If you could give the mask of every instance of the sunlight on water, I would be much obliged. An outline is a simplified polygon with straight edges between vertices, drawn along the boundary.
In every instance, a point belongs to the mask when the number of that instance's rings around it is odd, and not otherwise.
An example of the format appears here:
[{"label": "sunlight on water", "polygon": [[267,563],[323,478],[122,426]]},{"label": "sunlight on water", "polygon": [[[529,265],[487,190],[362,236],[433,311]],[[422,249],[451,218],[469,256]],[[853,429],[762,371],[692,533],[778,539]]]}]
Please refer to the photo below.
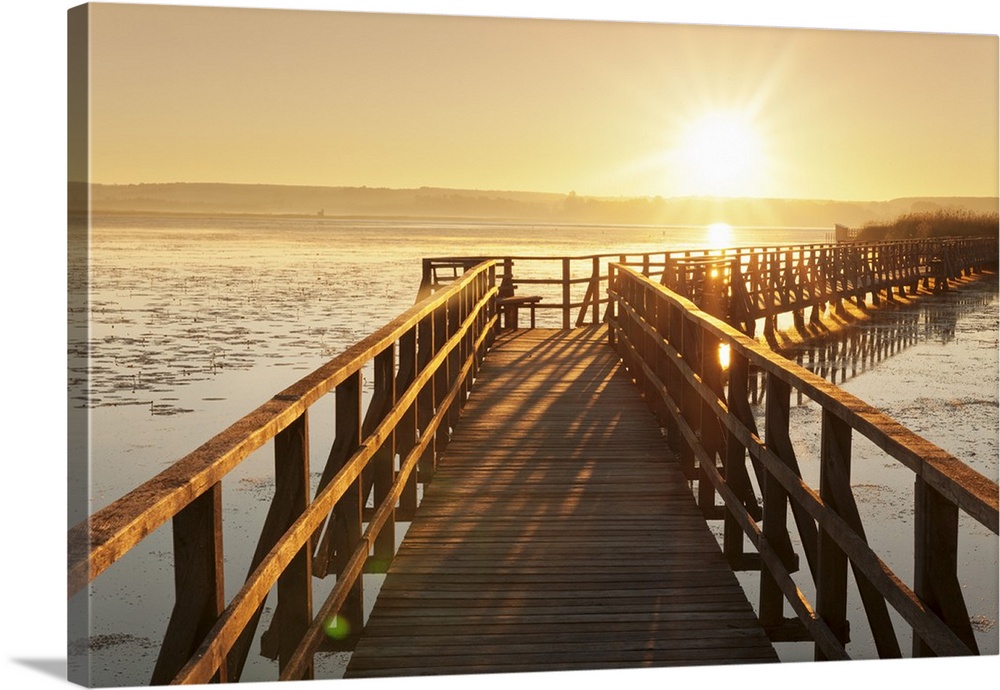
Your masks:
[{"label": "sunlight on water", "polygon": [[707,242],[709,247],[713,249],[721,249],[734,246],[733,239],[733,227],[727,223],[721,222],[717,222],[707,226],[706,231]]}]

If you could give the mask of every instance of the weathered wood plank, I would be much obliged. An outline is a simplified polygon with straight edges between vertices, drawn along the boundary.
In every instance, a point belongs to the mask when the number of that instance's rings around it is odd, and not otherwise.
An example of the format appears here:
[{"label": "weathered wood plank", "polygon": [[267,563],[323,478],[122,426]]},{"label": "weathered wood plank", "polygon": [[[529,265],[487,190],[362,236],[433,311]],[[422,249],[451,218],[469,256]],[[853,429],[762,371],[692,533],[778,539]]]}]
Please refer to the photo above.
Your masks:
[{"label": "weathered wood plank", "polygon": [[347,670],[347,676],[452,673],[614,665],[713,663],[716,657],[746,662],[778,659],[701,514],[671,449],[598,329],[567,332],[521,331],[499,337],[486,362],[405,538],[396,555]]}]

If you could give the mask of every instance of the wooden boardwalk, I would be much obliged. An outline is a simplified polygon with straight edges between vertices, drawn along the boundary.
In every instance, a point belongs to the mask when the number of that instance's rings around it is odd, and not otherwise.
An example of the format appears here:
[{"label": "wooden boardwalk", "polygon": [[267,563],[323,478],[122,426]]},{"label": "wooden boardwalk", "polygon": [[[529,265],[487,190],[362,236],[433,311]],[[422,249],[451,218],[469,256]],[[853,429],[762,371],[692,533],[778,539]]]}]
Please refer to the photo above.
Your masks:
[{"label": "wooden boardwalk", "polygon": [[654,419],[608,345],[603,326],[574,330],[522,330],[500,336],[484,365],[460,421],[385,580],[345,675],[352,677],[531,671],[778,661],[777,656],[698,508],[687,484]]}]

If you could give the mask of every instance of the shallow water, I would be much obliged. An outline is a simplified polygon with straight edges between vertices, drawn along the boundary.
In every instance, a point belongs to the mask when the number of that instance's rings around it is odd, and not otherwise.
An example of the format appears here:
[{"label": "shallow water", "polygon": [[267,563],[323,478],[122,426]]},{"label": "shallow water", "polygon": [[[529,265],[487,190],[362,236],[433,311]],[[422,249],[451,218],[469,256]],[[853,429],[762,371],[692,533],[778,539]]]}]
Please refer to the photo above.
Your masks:
[{"label": "shallow water", "polygon": [[[157,473],[246,413],[414,303],[424,256],[488,254],[541,255],[642,252],[707,246],[704,231],[690,228],[566,227],[499,224],[340,221],[331,219],[161,219],[117,217],[100,219],[90,230],[91,264],[70,269],[70,290],[82,291],[89,282],[90,311],[80,308],[70,311],[70,405],[89,413],[90,486],[72,489],[87,492],[89,511],[97,510]],[[886,410],[963,459],[994,462],[980,471],[996,478],[996,362],[997,356],[996,283],[985,303],[958,318],[955,337],[939,347],[932,337],[867,369],[843,385]],[[172,602],[170,529],[161,529],[97,580],[90,593],[94,685],[139,685],[147,683]],[[270,444],[250,457],[223,483],[227,596],[235,593],[241,583],[273,489]],[[890,481],[856,472],[875,522],[888,522],[907,508]],[[730,245],[824,242],[827,230],[735,230]],[[980,538],[968,560],[971,571],[992,573],[994,586],[975,609],[996,623],[996,542],[984,550]],[[949,378],[963,378],[962,393],[934,391],[933,381],[919,384],[920,394],[887,384],[935,371],[939,359],[956,368]],[[333,433],[318,423],[311,425],[311,468],[322,469]],[[257,655],[255,646],[243,679],[273,679],[276,665]],[[318,675],[335,678],[342,670],[344,654],[321,660]],[[970,355],[990,376],[961,377]],[[333,418],[322,400],[313,411],[313,419]],[[323,597],[331,584],[317,581],[315,598]],[[996,654],[996,626],[985,632]],[[378,587],[378,577],[366,576],[365,588]],[[797,416],[811,414],[805,405],[795,408]],[[260,629],[267,628],[270,600]]]},{"label": "shallow water", "polygon": [[[101,218],[91,230],[90,319],[83,309],[70,314],[70,353],[89,358],[90,388],[85,390],[86,360],[70,368],[70,404],[91,407],[94,480],[91,510],[96,509],[157,472],[265,400],[412,305],[421,279],[421,257],[480,254],[545,255],[636,252],[704,246],[703,231],[685,228],[586,227],[404,223],[391,224],[291,219],[279,219]],[[771,230],[765,231],[768,242],[798,243],[822,240],[822,230]],[[762,231],[736,230],[734,241],[747,245]],[[81,290],[87,275],[70,275],[70,290]]]},{"label": "shallow water", "polygon": [[[996,482],[998,477],[998,432],[1000,428],[997,282],[995,276],[905,307],[876,312],[870,320],[823,343],[800,347],[795,360],[887,414]],[[851,481],[868,540],[878,555],[906,583],[912,583],[914,474],[856,432],[852,444]],[[998,654],[998,540],[992,532],[960,512],[959,575],[981,654]],[[791,436],[805,482],[818,489],[821,410],[816,403],[793,392]],[[853,658],[878,658],[853,579],[849,578],[852,636],[848,649]],[[777,644],[783,660],[811,660],[811,644]],[[911,639],[908,627],[892,612],[903,653],[909,654]],[[757,574],[740,573],[740,579],[753,603],[759,593]],[[794,577],[811,602],[816,602],[809,577]],[[799,541],[792,536],[804,570],[806,561]],[[763,429],[763,403],[756,406],[759,428]]]}]

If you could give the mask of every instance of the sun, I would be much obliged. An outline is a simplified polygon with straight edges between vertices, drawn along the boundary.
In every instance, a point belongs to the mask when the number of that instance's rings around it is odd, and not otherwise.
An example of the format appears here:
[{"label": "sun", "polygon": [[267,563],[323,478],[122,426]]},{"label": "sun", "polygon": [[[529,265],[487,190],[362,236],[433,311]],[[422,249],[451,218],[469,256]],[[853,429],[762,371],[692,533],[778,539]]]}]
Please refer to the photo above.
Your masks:
[{"label": "sun", "polygon": [[674,162],[681,167],[677,172],[687,180],[687,186],[698,194],[720,196],[752,196],[759,187],[759,181],[766,163],[761,137],[750,115],[738,112],[716,111],[701,116],[690,121],[682,130]]}]

